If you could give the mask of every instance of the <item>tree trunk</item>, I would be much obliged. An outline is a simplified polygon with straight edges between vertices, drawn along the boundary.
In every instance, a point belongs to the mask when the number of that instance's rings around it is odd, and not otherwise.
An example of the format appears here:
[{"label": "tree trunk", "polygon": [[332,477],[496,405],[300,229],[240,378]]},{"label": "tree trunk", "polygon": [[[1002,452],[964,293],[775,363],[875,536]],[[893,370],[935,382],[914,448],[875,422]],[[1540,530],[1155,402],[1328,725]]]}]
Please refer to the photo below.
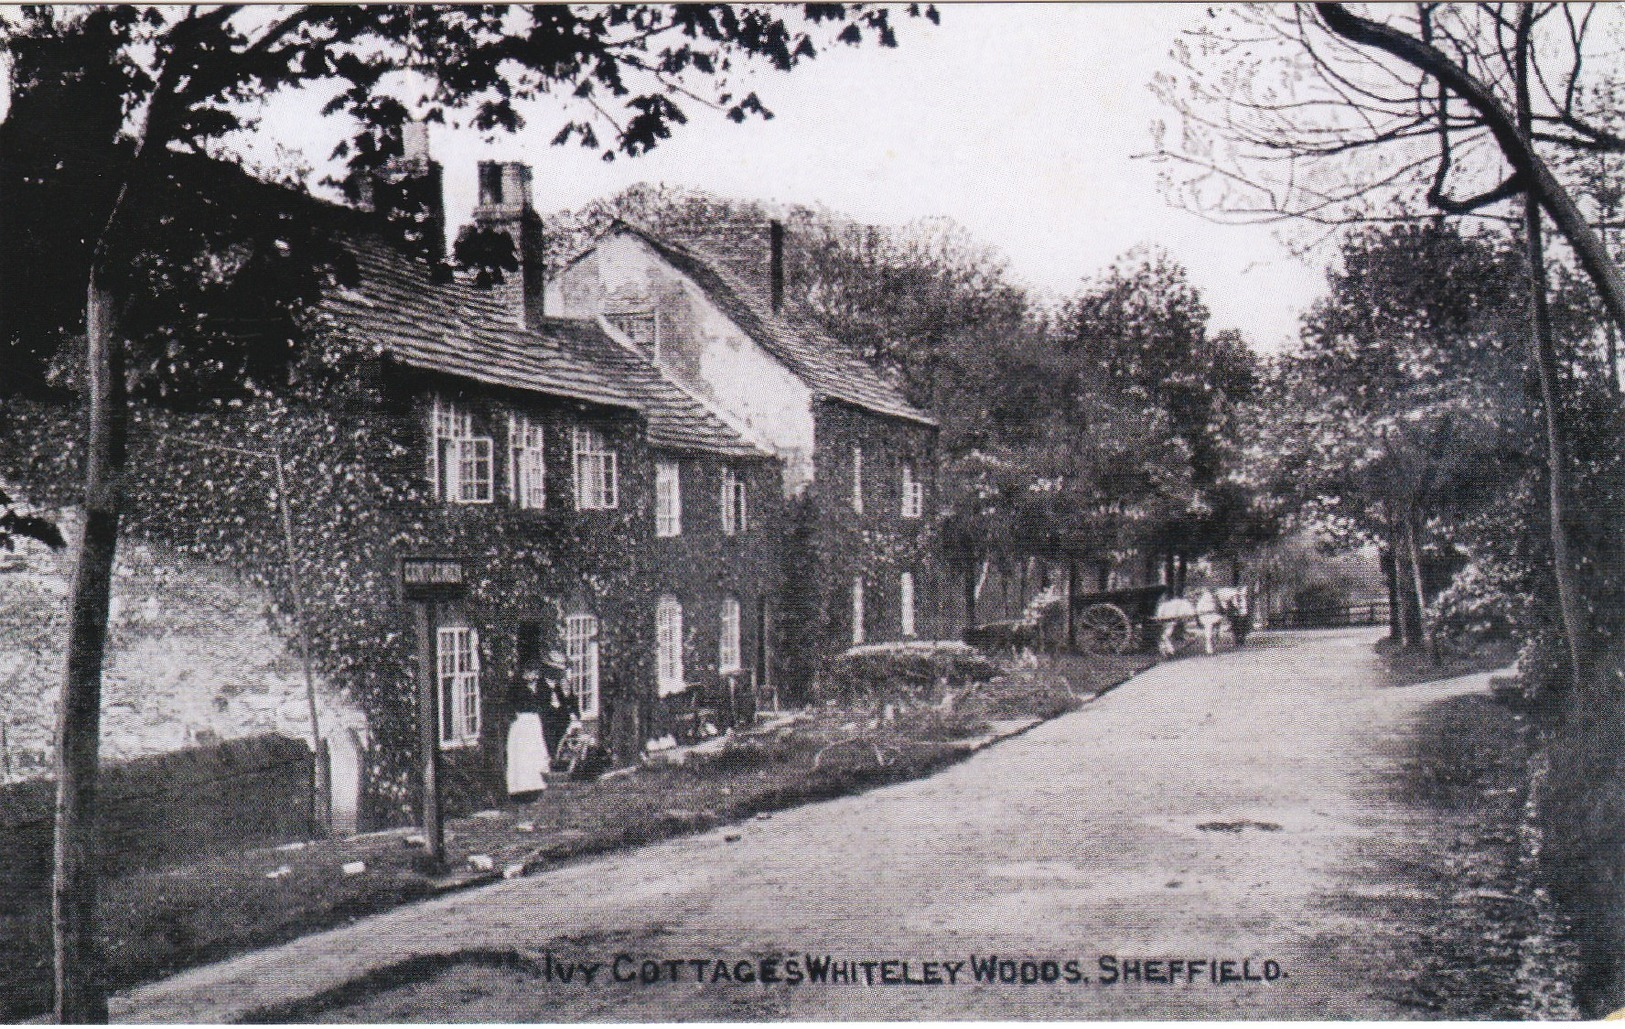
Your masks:
[{"label": "tree trunk", "polygon": [[1390,519],[1390,548],[1393,564],[1393,598],[1396,603],[1398,622],[1398,637],[1402,650],[1412,647],[1409,592],[1398,585],[1402,574],[1402,539],[1397,519]]},{"label": "tree trunk", "polygon": [[[1587,634],[1569,547],[1567,497],[1568,459],[1557,393],[1558,365],[1549,314],[1541,212],[1543,193],[1531,187],[1525,194],[1525,227],[1531,303],[1530,359],[1537,369],[1546,429],[1550,531],[1553,554],[1553,568],[1573,684],[1578,689],[1583,675],[1583,649]],[[1517,128],[1526,141],[1533,130],[1529,69],[1533,10],[1527,6],[1520,9],[1516,38],[1516,74]],[[1608,265],[1618,282],[1617,270]]]},{"label": "tree trunk", "polygon": [[1426,612],[1426,599],[1422,565],[1422,559],[1418,541],[1414,514],[1406,516],[1405,523],[1406,537],[1411,563],[1419,632],[1423,643],[1424,651],[1430,663],[1438,664],[1438,656],[1435,637]]},{"label": "tree trunk", "polygon": [[1531,197],[1526,197],[1526,247],[1529,261],[1532,316],[1529,342],[1530,358],[1537,368],[1544,413],[1548,471],[1548,501],[1554,573],[1573,683],[1578,687],[1583,669],[1583,643],[1586,633],[1569,545],[1567,487],[1569,467],[1556,390],[1558,370],[1548,307],[1539,204]]},{"label": "tree trunk", "polygon": [[68,644],[57,726],[58,768],[52,900],[56,1007],[55,1017],[61,1023],[106,1023],[108,1012],[95,940],[96,878],[95,860],[95,799],[98,768],[101,683],[126,455],[127,416],[123,364],[116,340],[113,298],[93,269],[87,297],[87,377],[85,395],[90,431],[87,459],[84,521],[69,606]]},{"label": "tree trunk", "polygon": [[977,594],[979,590],[978,574],[979,570],[978,563],[974,559],[970,559],[966,562],[964,584],[964,620],[966,634],[970,633],[977,625]]}]

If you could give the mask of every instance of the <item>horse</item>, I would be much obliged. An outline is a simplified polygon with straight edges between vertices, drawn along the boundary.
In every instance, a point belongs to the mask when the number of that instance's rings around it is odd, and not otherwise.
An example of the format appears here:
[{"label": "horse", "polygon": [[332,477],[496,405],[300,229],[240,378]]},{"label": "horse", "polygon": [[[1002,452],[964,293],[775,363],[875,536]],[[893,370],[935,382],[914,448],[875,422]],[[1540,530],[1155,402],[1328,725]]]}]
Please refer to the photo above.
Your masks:
[{"label": "horse", "polygon": [[1190,600],[1183,597],[1173,596],[1159,601],[1155,609],[1154,620],[1162,625],[1158,641],[1159,654],[1164,657],[1173,657],[1177,651],[1174,642],[1176,634],[1183,630],[1187,623],[1194,623],[1198,621],[1198,606]]},{"label": "horse", "polygon": [[1205,652],[1210,655],[1216,654],[1216,639],[1219,628],[1227,623],[1239,647],[1252,626],[1245,591],[1234,587],[1222,587],[1217,589],[1203,589],[1193,600],[1182,597],[1172,597],[1159,602],[1154,617],[1163,627],[1159,637],[1159,654],[1170,658],[1176,653],[1175,636],[1188,625],[1199,627],[1202,633]]}]

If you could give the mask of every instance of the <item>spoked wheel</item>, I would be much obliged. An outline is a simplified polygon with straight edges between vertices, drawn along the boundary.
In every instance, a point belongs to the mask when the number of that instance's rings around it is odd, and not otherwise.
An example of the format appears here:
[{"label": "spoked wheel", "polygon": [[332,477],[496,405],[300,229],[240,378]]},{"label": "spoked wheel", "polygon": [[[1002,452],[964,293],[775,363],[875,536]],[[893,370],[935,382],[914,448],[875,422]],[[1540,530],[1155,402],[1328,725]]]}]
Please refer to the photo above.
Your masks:
[{"label": "spoked wheel", "polygon": [[1079,646],[1088,653],[1099,654],[1127,654],[1134,646],[1134,627],[1127,614],[1113,603],[1096,603],[1085,608],[1077,615],[1076,632]]}]

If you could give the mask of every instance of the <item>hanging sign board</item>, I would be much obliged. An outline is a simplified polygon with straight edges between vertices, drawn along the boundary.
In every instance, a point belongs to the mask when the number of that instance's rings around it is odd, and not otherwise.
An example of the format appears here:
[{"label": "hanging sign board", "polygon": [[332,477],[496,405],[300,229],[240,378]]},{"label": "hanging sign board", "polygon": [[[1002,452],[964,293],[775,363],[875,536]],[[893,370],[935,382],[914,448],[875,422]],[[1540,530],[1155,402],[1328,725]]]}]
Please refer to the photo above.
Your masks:
[{"label": "hanging sign board", "polygon": [[423,556],[400,558],[399,581],[405,599],[414,600],[442,599],[459,596],[466,590],[465,570],[461,560],[442,556],[434,557]]}]

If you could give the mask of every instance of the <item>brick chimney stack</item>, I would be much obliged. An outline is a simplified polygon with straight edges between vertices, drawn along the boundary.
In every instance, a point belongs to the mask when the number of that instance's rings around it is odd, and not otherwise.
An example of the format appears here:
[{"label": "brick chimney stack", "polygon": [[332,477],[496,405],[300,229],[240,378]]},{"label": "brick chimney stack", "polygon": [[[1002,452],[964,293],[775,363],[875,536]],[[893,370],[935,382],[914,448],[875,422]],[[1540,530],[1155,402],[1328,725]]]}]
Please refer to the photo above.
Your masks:
[{"label": "brick chimney stack", "polygon": [[388,160],[381,168],[360,180],[357,194],[361,206],[381,214],[390,227],[390,234],[402,244],[419,251],[433,267],[445,260],[444,184],[441,166],[431,158],[427,124],[409,120],[402,125],[403,155]]},{"label": "brick chimney stack", "polygon": [[519,270],[493,289],[507,304],[517,320],[529,328],[538,329],[544,319],[545,251],[542,221],[531,204],[531,168],[520,162],[481,161],[478,167],[478,201],[473,213],[474,224],[480,229],[504,232],[512,239]]}]

